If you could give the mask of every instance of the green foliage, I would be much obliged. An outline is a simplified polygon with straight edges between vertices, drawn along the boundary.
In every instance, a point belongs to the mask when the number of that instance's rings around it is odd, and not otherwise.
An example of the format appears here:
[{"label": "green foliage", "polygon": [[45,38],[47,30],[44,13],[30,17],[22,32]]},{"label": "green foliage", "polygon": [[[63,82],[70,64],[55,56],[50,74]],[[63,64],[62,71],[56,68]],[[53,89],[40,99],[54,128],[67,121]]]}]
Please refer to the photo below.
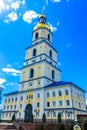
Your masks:
[{"label": "green foliage", "polygon": [[87,122],[84,122],[84,130],[87,130]]},{"label": "green foliage", "polygon": [[57,118],[59,125],[62,121],[61,118],[61,114],[59,113],[58,113]]},{"label": "green foliage", "polygon": [[43,113],[42,120],[43,123],[46,123],[46,115],[47,114]]},{"label": "green foliage", "polygon": [[62,122],[62,124],[60,124],[59,130],[65,130],[65,126]]},{"label": "green foliage", "polygon": [[41,124],[40,130],[43,130],[43,124]]},{"label": "green foliage", "polygon": [[73,130],[74,125],[72,123],[70,126],[70,130]]},{"label": "green foliage", "polygon": [[34,118],[33,117],[33,113],[31,113],[30,118],[30,122],[33,123]]},{"label": "green foliage", "polygon": [[19,130],[23,130],[21,124],[18,129]]},{"label": "green foliage", "polygon": [[15,114],[13,114],[12,119],[12,121],[15,121],[16,117],[15,119]]}]

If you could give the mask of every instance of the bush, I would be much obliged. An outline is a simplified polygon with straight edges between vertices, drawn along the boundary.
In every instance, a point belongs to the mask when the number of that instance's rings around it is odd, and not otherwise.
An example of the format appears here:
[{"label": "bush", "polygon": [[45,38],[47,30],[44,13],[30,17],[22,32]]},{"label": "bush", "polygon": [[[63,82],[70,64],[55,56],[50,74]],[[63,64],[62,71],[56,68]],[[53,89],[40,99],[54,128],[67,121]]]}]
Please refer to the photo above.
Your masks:
[{"label": "bush", "polygon": [[13,114],[12,119],[12,121],[15,121],[15,114]]},{"label": "bush", "polygon": [[61,118],[61,114],[59,113],[58,113],[57,118],[59,125],[62,121]]},{"label": "bush", "polygon": [[62,124],[60,124],[59,130],[65,130],[65,126],[62,122]]},{"label": "bush", "polygon": [[45,123],[46,123],[46,114],[44,113],[42,117],[42,122]]},{"label": "bush", "polygon": [[74,125],[72,123],[70,126],[70,130],[73,130]]},{"label": "bush", "polygon": [[84,130],[87,130],[87,122],[84,122]]},{"label": "bush", "polygon": [[43,130],[43,123],[40,128],[40,130]]},{"label": "bush", "polygon": [[23,130],[21,124],[18,128],[18,130]]}]

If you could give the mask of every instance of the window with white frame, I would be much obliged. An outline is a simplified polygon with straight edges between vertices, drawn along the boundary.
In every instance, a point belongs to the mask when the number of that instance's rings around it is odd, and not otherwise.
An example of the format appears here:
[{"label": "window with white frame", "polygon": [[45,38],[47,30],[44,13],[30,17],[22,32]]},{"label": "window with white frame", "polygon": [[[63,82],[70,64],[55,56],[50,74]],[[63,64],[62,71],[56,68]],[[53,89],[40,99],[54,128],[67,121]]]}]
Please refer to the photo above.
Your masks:
[{"label": "window with white frame", "polygon": [[37,106],[38,107],[40,107],[40,103],[38,101]]},{"label": "window with white frame", "polygon": [[50,112],[47,112],[47,117],[50,117]]},{"label": "window with white frame", "polygon": [[65,91],[65,95],[68,95],[69,94],[67,88]]},{"label": "window with white frame", "polygon": [[37,96],[37,98],[40,98],[40,93],[38,93]]},{"label": "window with white frame", "polygon": [[56,112],[53,112],[53,117],[56,117]]},{"label": "window with white frame", "polygon": [[62,106],[63,102],[62,104],[62,100],[59,101],[59,106]]},{"label": "window with white frame", "polygon": [[62,96],[62,93],[60,89],[59,92],[59,96]]},{"label": "window with white frame", "polygon": [[53,97],[57,96],[56,95],[55,91],[53,91]]},{"label": "window with white frame", "polygon": [[56,105],[56,101],[53,101],[53,107],[57,106]]},{"label": "window with white frame", "polygon": [[66,105],[69,106],[70,105],[70,101],[68,100],[66,100]]},{"label": "window with white frame", "polygon": [[47,107],[50,107],[50,102],[47,102]]},{"label": "window with white frame", "polygon": [[50,97],[50,94],[51,93],[47,92],[47,97]]}]

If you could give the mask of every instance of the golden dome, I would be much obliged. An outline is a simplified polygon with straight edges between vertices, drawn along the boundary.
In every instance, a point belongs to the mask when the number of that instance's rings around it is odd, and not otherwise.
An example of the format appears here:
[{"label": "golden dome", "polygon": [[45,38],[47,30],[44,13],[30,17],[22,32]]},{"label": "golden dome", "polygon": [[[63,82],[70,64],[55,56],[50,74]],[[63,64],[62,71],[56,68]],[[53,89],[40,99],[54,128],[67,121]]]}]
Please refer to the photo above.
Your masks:
[{"label": "golden dome", "polygon": [[50,29],[50,25],[49,27],[46,23],[46,16],[43,14],[41,14],[39,18],[39,23],[34,27],[34,31],[35,30],[39,28],[43,28],[51,30]]},{"label": "golden dome", "polygon": [[38,23],[34,28],[35,31],[37,29],[40,28],[51,29],[49,28],[51,27],[46,24],[42,23]]}]

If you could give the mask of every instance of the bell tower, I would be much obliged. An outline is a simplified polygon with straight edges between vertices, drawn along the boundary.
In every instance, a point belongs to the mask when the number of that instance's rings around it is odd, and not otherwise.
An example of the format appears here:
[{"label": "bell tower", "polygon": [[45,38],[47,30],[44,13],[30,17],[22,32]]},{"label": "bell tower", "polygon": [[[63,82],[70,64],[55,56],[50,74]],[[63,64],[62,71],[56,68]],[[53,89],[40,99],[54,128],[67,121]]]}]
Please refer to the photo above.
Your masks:
[{"label": "bell tower", "polygon": [[52,46],[52,33],[50,28],[46,23],[46,16],[42,14],[41,14],[39,18],[39,22],[34,28],[32,34],[32,45],[26,49],[26,54],[25,58],[24,65],[22,68],[20,91],[33,89],[38,88],[43,88],[45,86],[57,81],[60,81],[61,77],[61,73],[60,69],[57,68],[57,53],[56,49]]}]

